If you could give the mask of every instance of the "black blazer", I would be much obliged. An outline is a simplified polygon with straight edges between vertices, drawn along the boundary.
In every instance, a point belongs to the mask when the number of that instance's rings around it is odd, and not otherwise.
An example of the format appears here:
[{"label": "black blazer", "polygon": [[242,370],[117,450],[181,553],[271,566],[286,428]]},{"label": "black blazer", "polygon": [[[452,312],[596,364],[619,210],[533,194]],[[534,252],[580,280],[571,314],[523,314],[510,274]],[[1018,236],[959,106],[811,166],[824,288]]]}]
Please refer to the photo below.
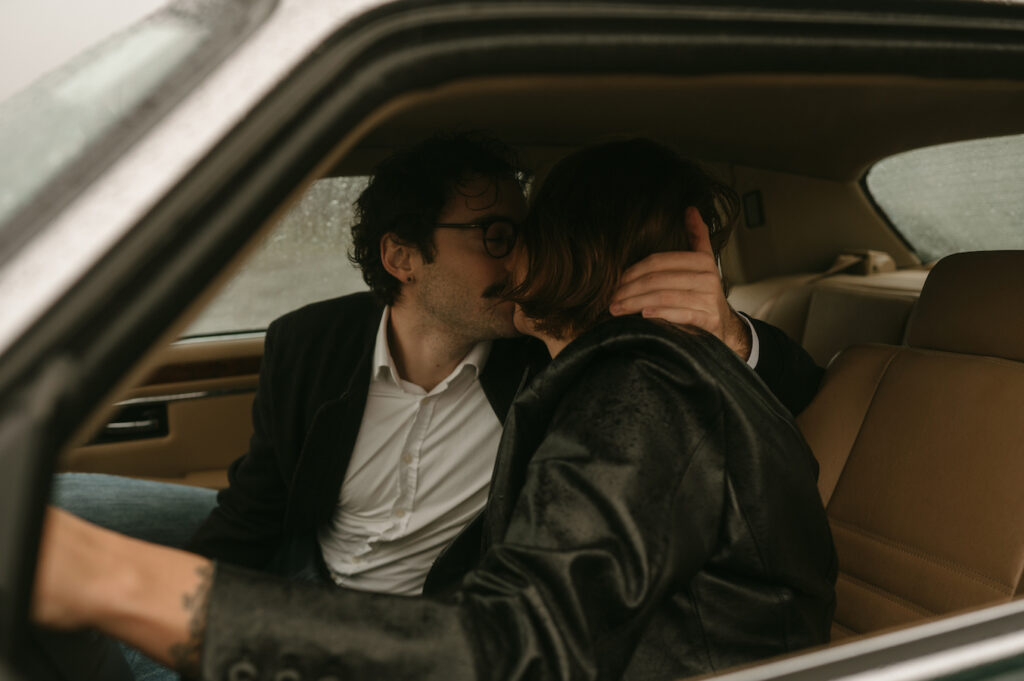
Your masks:
[{"label": "black blazer", "polygon": [[219,567],[210,591],[203,661],[205,678],[269,678],[289,667],[295,677],[455,681],[475,679],[670,679],[720,669],[827,641],[834,599],[835,555],[816,484],[817,464],[788,412],[730,350],[715,339],[632,317],[605,322],[573,342],[517,396],[508,414],[476,548],[481,559],[444,598],[408,598],[285,582],[225,566]]},{"label": "black blazer", "polygon": [[[253,432],[248,453],[234,462],[228,471],[229,487],[218,494],[218,506],[199,529],[187,548],[210,558],[293,577],[308,571],[309,564],[323,565],[315,532],[332,517],[361,422],[369,386],[374,341],[383,309],[369,293],[360,293],[307,305],[276,320],[268,327],[258,390],[253,407]],[[755,321],[761,345],[757,374],[791,411],[800,411],[815,394],[822,372],[808,355],[775,327]],[[544,344],[530,338],[496,340],[479,381],[497,417],[502,421],[525,378],[545,365],[549,359]],[[475,540],[457,542],[444,552],[427,577],[427,593],[450,586],[474,563],[475,555],[462,549],[474,545],[479,522],[466,530]]]}]

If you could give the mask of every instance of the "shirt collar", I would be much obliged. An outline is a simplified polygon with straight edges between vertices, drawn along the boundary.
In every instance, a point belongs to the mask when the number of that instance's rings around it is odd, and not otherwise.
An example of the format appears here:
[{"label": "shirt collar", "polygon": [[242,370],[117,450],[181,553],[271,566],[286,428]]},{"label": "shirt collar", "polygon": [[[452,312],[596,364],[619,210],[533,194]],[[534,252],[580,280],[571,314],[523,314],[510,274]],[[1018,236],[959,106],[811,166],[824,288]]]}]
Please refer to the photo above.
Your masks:
[{"label": "shirt collar", "polygon": [[[403,388],[409,384],[400,378],[392,357],[390,350],[387,331],[390,318],[390,306],[386,306],[382,315],[376,336],[373,354],[374,380],[384,380]],[[437,392],[447,388],[450,383],[465,371],[471,372],[473,378],[477,378],[485,367],[492,345],[492,340],[478,342],[448,376],[431,392]]]}]

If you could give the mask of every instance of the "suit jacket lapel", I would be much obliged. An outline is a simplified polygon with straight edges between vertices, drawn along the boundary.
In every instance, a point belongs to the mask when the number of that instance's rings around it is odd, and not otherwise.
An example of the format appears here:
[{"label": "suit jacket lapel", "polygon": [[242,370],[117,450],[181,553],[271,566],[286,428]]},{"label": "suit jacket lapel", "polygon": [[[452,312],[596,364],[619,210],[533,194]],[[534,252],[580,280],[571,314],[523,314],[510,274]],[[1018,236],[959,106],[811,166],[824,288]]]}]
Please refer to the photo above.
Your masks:
[{"label": "suit jacket lapel", "polygon": [[371,375],[374,342],[383,309],[378,309],[372,318],[366,320],[366,327],[348,348],[339,348],[339,353],[356,359],[346,367],[348,381],[340,395],[321,404],[311,421],[290,486],[286,525],[292,531],[315,529],[329,520],[335,509],[364,413]]}]

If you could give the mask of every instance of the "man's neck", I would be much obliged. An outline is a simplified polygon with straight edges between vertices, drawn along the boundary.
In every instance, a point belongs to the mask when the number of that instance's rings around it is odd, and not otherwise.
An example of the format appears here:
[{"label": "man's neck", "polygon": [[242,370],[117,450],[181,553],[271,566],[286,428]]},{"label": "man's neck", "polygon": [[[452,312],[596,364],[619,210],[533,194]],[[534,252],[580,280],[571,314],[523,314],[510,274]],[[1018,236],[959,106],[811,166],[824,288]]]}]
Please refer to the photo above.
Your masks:
[{"label": "man's neck", "polygon": [[396,368],[401,378],[421,387],[428,392],[444,380],[469,353],[478,341],[459,336],[435,320],[429,319],[417,310],[399,303],[391,307],[387,335],[389,349]]}]

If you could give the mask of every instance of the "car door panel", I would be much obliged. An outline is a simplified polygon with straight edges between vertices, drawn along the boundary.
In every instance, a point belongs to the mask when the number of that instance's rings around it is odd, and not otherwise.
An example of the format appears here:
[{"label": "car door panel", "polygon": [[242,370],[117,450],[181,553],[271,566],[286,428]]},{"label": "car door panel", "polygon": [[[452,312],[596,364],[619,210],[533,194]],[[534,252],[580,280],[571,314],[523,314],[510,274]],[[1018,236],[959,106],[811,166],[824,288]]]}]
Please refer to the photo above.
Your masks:
[{"label": "car door panel", "polygon": [[69,450],[62,459],[61,470],[114,474],[217,488],[226,487],[226,469],[231,462],[246,451],[251,429],[251,408],[256,389],[263,346],[262,336],[249,334],[239,339],[193,340],[172,344],[157,357],[153,369],[141,383],[124,394],[104,427],[86,442]]}]

